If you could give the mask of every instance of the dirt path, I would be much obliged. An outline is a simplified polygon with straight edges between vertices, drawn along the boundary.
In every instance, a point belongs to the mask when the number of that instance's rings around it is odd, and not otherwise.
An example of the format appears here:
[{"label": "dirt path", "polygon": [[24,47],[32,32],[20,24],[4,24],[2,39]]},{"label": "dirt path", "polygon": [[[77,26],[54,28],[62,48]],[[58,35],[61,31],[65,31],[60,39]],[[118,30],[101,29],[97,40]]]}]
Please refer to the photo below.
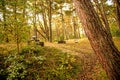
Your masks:
[{"label": "dirt path", "polygon": [[[99,76],[99,73],[104,70],[101,69],[101,68],[99,63],[94,53],[85,53],[80,50],[78,50],[79,48],[79,46],[76,46],[75,48],[76,43],[75,43],[71,45],[64,44],[50,43],[46,43],[45,46],[54,47],[63,51],[64,52],[70,53],[70,54],[79,56],[83,62],[82,66],[83,64],[83,70],[79,75],[79,79],[77,80],[98,80],[98,77],[96,76]],[[100,80],[104,80],[102,76]],[[71,47],[75,46],[74,47],[74,48]]]}]

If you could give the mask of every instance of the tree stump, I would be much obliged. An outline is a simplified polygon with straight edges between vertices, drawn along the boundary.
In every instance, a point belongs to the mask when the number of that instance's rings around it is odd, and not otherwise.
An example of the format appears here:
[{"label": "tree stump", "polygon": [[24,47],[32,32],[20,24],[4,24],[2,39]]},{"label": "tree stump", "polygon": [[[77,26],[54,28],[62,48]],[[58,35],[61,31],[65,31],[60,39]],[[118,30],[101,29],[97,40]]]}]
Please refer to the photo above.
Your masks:
[{"label": "tree stump", "polygon": [[65,44],[67,42],[65,41],[58,41],[58,44]]},{"label": "tree stump", "polygon": [[44,47],[44,42],[37,42],[36,45],[40,45],[40,46]]}]

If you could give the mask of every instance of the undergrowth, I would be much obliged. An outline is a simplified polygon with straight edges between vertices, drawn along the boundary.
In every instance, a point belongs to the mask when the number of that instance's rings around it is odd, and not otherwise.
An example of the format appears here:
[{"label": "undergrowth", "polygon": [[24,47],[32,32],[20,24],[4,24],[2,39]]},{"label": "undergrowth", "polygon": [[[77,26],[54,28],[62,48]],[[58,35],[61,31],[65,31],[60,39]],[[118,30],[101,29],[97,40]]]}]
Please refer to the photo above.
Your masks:
[{"label": "undergrowth", "polygon": [[[3,64],[1,65],[0,66],[0,76],[1,80],[73,80],[77,79],[77,78],[79,74],[81,70],[82,72],[82,66],[79,60],[76,59],[80,59],[78,57],[68,54],[54,48],[47,47],[33,46],[29,46],[22,48],[20,53],[18,55],[16,49],[14,50],[6,51],[10,53],[6,54],[8,55],[3,55],[3,52],[0,56],[0,64]],[[4,52],[6,52],[5,51],[1,51]]]}]

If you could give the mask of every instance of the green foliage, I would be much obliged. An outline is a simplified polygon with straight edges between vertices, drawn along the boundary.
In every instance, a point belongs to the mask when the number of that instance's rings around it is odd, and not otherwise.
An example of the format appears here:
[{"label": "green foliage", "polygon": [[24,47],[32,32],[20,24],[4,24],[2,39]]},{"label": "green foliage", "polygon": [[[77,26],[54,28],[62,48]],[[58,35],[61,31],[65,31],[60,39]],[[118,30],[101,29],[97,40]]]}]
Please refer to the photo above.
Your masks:
[{"label": "green foliage", "polygon": [[111,32],[113,37],[120,37],[120,31],[117,27],[113,26],[111,28]]},{"label": "green foliage", "polygon": [[65,80],[76,79],[78,75],[78,74],[81,70],[81,66],[79,64],[78,66],[77,58],[74,56],[63,52],[54,48],[45,47],[35,46],[29,46],[22,49],[20,54],[16,54],[17,51],[11,51],[12,53],[7,56],[4,63],[7,67],[4,66],[3,70],[2,68],[1,71],[2,73],[0,75],[2,75],[4,73],[6,75],[6,79],[9,80],[16,80],[20,79],[25,80]]},{"label": "green foliage", "polygon": [[0,43],[2,43],[3,39],[3,34],[0,34]]}]

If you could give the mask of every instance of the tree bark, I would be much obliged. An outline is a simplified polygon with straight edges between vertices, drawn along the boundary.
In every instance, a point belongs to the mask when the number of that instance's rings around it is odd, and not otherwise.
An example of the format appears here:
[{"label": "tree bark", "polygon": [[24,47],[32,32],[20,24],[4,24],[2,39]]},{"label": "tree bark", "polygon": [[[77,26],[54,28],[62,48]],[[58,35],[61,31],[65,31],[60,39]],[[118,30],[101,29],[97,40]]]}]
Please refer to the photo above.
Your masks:
[{"label": "tree bark", "polygon": [[74,3],[79,17],[84,28],[86,34],[90,42],[93,49],[99,60],[99,61],[101,64],[103,68],[106,72],[106,75],[107,73],[109,79],[112,80],[119,80],[120,72],[120,53],[114,44],[114,43],[110,37],[108,33],[104,27],[97,13],[96,13],[94,8],[90,0],[73,0]]},{"label": "tree bark", "polygon": [[37,32],[36,19],[36,0],[34,0],[34,4],[33,2],[34,7],[34,11],[33,15],[34,13],[33,20],[34,32],[35,40],[37,40]]},{"label": "tree bark", "polygon": [[94,0],[95,3],[98,10],[99,10],[101,17],[102,20],[104,24],[103,26],[104,26],[110,37],[112,37],[111,34],[109,25],[106,13],[105,14],[105,9],[104,8],[105,2],[102,0],[100,0],[100,2],[99,4],[99,0]]},{"label": "tree bark", "polygon": [[43,21],[45,33],[45,35],[47,39],[48,42],[49,40],[49,27],[47,23],[47,15],[46,17],[47,13],[46,10],[44,9],[46,9],[42,3],[43,3],[43,1],[40,5],[41,8],[43,9],[42,14]]},{"label": "tree bark", "polygon": [[52,2],[53,1],[49,0],[49,29],[50,30],[49,33],[50,31],[49,35],[50,33],[49,37],[51,43],[52,41]]},{"label": "tree bark", "polygon": [[116,14],[117,20],[117,24],[119,28],[120,31],[120,1],[118,0],[114,0],[116,7]]},{"label": "tree bark", "polygon": [[61,17],[62,29],[62,38],[64,41],[65,37],[65,30],[64,19],[63,8],[62,10],[63,6],[61,4]]},{"label": "tree bark", "polygon": [[74,34],[74,38],[77,38],[76,31],[76,29],[77,25],[76,27],[75,17],[73,15],[73,20],[72,18],[73,24]]}]

